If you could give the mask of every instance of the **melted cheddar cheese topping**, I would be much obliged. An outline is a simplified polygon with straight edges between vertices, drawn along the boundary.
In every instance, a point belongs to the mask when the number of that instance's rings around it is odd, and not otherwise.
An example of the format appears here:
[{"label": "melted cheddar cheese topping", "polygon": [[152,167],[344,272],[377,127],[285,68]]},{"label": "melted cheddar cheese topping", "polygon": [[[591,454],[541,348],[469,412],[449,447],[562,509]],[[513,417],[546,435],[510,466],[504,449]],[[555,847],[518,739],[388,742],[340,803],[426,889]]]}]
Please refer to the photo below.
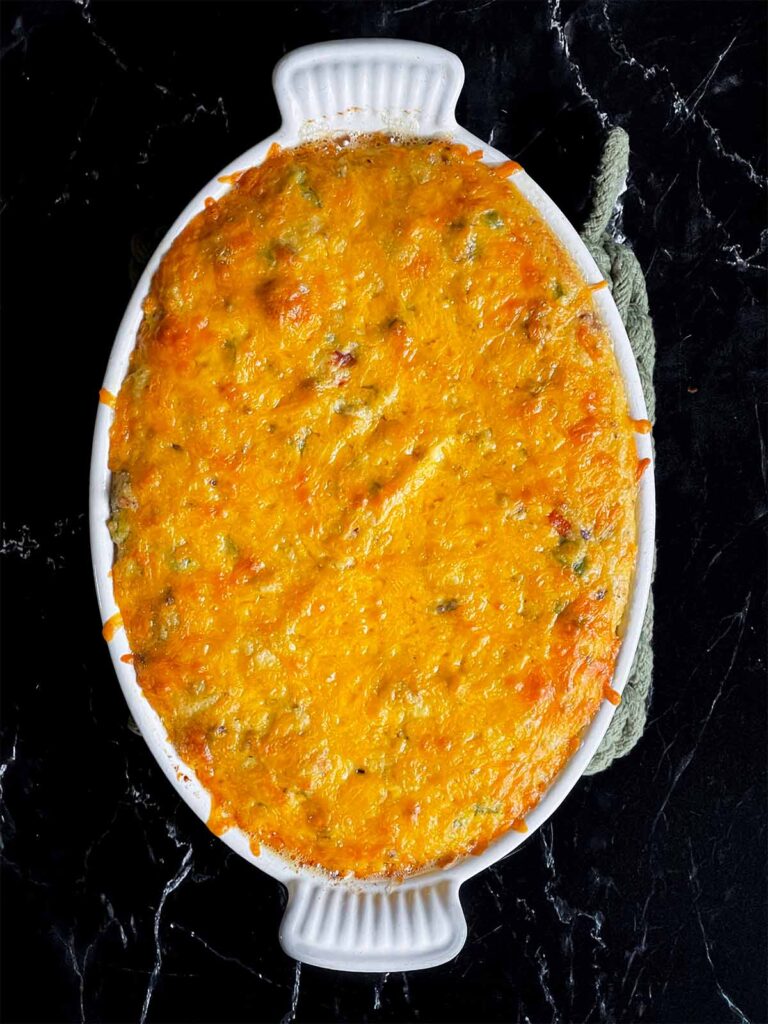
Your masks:
[{"label": "melted cheddar cheese topping", "polygon": [[274,151],[189,223],[167,252],[154,278],[129,371],[119,394],[112,433],[114,584],[140,684],[178,751],[212,795],[211,829],[240,826],[252,842],[337,873],[400,875],[476,851],[524,818],[570,755],[609,690],[635,555],[636,451],[621,378],[588,286],[540,216],[501,173],[455,144],[363,138]]}]

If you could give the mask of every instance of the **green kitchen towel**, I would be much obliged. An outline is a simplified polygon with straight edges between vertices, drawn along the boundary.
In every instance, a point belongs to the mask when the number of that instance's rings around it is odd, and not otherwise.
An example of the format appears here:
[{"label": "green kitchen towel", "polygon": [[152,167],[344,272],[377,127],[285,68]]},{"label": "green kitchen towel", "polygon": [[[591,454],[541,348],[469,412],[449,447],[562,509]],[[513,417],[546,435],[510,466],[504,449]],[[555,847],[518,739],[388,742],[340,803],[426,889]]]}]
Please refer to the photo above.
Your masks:
[{"label": "green kitchen towel", "polygon": [[[609,226],[619,197],[624,190],[628,173],[629,137],[622,128],[613,128],[608,133],[600,163],[593,183],[592,209],[580,235],[608,283],[627,332],[636,359],[649,416],[653,422],[655,410],[653,375],[655,356],[655,338],[649,310],[645,280],[637,258],[628,246],[615,240]],[[595,774],[606,769],[618,758],[628,753],[640,739],[645,726],[653,669],[652,639],[653,631],[653,597],[651,593],[646,612],[636,655],[622,698],[604,738],[584,774]]]}]

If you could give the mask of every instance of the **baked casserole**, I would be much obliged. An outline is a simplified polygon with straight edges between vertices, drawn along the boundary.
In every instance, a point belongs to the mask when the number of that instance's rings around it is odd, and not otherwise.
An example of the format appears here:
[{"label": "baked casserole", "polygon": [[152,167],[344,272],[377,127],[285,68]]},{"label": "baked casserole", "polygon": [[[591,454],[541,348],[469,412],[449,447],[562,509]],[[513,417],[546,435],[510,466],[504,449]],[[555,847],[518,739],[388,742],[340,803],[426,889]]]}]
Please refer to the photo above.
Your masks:
[{"label": "baked casserole", "polygon": [[363,136],[272,150],[264,163],[234,178],[227,194],[195,217],[174,241],[155,274],[128,374],[118,395],[111,435],[113,582],[139,684],[164,723],[172,744],[211,794],[210,828],[219,833],[237,825],[252,841],[337,875],[400,876],[479,851],[509,827],[519,827],[575,748],[603,699],[617,699],[610,686],[636,554],[635,499],[640,471],[633,434],[649,425],[632,421],[609,337],[596,314],[592,292],[548,226],[508,180],[517,165],[487,166],[464,147],[444,141]]}]

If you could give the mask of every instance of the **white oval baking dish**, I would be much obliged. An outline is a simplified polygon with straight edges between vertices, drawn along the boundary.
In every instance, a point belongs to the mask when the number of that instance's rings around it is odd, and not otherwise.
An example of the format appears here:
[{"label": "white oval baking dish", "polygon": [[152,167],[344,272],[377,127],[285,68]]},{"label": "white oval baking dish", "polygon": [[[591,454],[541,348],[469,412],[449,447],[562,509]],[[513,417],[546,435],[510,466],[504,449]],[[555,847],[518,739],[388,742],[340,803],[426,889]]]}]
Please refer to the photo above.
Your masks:
[{"label": "white oval baking dish", "polygon": [[[273,83],[283,121],[279,131],[238,157],[198,194],[177,219],[154,254],[137,285],[117,332],[103,386],[116,395],[121,387],[142,315],[142,303],[159,262],[182,227],[201,210],[207,197],[220,198],[230,186],[219,178],[261,163],[273,142],[287,147],[325,133],[386,131],[425,136],[442,135],[482,151],[485,162],[498,164],[507,158],[456,124],[454,108],[464,80],[464,66],[452,52],[408,40],[363,40],[322,43],[297,50],[284,57],[275,68]],[[466,925],[458,894],[462,882],[513,851],[527,836],[511,829],[477,856],[469,856],[444,869],[426,871],[400,883],[333,879],[298,866],[266,849],[255,857],[241,831],[232,829],[221,838],[229,847],[288,887],[288,903],[279,934],[284,951],[298,960],[332,969],[355,971],[399,971],[433,967],[455,956],[466,940]],[[130,651],[124,630],[119,629],[109,644],[112,661],[130,710],[154,756],[179,794],[205,822],[211,804],[207,793],[169,744],[164,728],[137,683],[133,667],[119,659]],[[97,413],[90,479],[90,535],[98,601],[104,622],[118,612],[110,577],[114,550],[108,530],[109,490],[108,447],[112,410],[102,403]],[[638,560],[613,685],[620,692],[626,683],[638,640],[650,586],[654,541],[654,478],[651,466],[640,483],[638,510]],[[586,732],[582,744],[526,819],[529,833],[547,820],[579,779],[603,737],[615,708],[606,700]],[[519,171],[509,180],[535,205],[591,284],[602,279],[599,270],[565,216],[525,172]],[[608,288],[594,295],[612,340],[628,396],[631,415],[639,419],[647,416],[636,364],[623,326]],[[652,458],[650,438],[637,435],[638,457]]]}]

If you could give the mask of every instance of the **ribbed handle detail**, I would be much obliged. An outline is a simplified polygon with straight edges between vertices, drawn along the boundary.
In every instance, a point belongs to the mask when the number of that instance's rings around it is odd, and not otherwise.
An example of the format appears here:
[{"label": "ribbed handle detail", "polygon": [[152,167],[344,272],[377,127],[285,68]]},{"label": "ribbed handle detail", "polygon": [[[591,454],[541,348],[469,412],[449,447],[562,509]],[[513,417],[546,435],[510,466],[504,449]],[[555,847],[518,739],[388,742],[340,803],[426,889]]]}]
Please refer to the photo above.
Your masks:
[{"label": "ribbed handle detail", "polygon": [[461,950],[466,938],[466,923],[458,897],[458,884],[450,879],[419,886],[387,890],[380,888],[355,889],[301,878],[289,886],[289,902],[280,928],[280,943],[287,954],[300,961],[331,969],[368,972],[409,970],[435,966],[452,958]]},{"label": "ribbed handle detail", "polygon": [[428,134],[449,131],[456,126],[454,110],[464,79],[463,65],[454,53],[426,44],[386,39],[330,42],[303,48],[289,53],[275,68],[273,84],[285,126],[302,132],[353,131],[365,123],[369,131],[372,116],[382,131],[417,131]]}]

